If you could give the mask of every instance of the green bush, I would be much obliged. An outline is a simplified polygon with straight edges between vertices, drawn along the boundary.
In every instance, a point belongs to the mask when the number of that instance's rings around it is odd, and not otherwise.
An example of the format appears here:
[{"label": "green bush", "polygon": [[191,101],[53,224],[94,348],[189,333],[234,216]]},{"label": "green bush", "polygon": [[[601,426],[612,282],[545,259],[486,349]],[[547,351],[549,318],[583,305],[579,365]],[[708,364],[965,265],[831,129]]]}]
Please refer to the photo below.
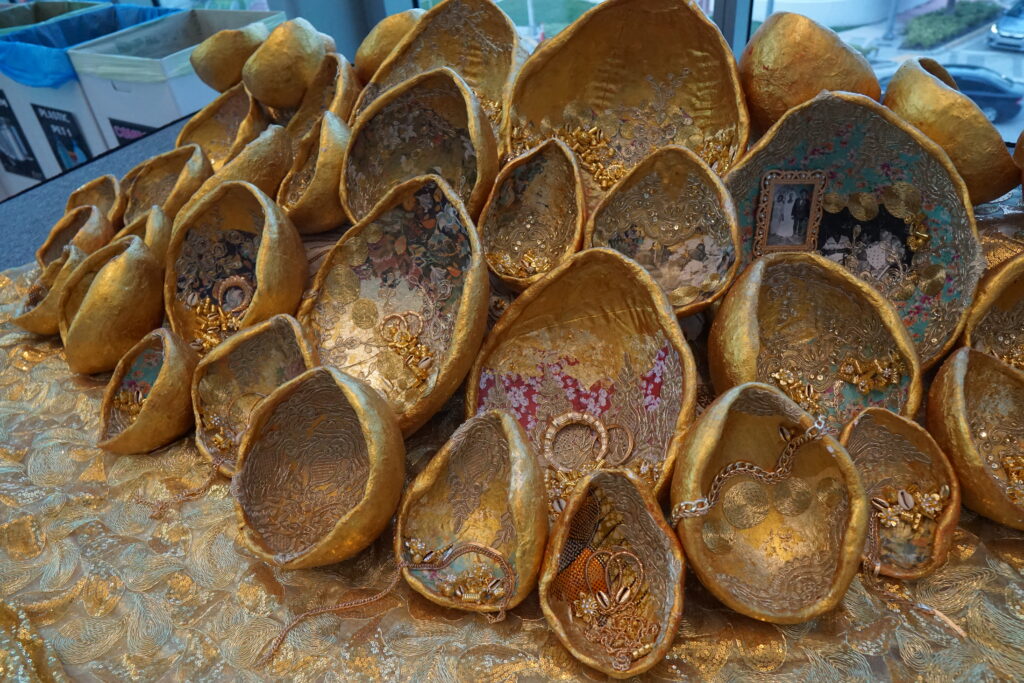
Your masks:
[{"label": "green bush", "polygon": [[921,15],[910,20],[902,48],[930,49],[947,42],[991,21],[1001,13],[1002,6],[986,0],[958,2],[952,12],[941,10]]}]

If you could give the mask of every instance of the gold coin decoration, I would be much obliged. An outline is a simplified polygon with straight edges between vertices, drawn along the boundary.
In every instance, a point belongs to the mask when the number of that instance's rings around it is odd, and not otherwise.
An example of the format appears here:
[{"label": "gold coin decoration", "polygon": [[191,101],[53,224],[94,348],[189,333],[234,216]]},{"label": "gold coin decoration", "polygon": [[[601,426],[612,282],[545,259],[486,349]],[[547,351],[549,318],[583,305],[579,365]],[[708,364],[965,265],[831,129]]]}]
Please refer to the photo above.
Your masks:
[{"label": "gold coin decoration", "polygon": [[768,493],[764,485],[754,481],[741,481],[730,487],[722,496],[722,510],[725,517],[732,526],[738,529],[748,529],[756,526],[767,518],[770,508]]}]

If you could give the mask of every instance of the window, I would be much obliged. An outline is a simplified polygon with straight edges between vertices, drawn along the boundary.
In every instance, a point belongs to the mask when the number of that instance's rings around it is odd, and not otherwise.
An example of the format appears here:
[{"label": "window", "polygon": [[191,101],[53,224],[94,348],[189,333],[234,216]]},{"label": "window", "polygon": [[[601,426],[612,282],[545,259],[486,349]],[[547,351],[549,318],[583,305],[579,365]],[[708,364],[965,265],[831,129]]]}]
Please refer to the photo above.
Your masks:
[{"label": "window", "polygon": [[750,17],[750,35],[774,11],[791,11],[804,14],[838,32],[845,41],[869,59],[884,89],[904,59],[926,55],[942,64],[957,82],[961,90],[975,101],[1007,142],[1015,142],[1024,126],[1024,1],[1008,7],[991,0],[754,0]]}]

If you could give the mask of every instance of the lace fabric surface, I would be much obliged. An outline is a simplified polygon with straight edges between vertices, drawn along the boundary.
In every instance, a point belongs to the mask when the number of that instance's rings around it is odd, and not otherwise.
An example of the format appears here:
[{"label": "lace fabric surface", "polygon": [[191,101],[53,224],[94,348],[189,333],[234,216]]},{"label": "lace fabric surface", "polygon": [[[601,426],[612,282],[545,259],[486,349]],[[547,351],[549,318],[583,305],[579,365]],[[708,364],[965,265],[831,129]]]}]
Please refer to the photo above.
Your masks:
[{"label": "lace fabric surface", "polygon": [[[262,650],[294,615],[313,607],[364,596],[385,586],[395,571],[391,530],[354,559],[318,570],[281,571],[251,557],[241,547],[227,478],[219,478],[206,496],[174,507],[158,520],[136,498],[162,499],[205,482],[209,468],[189,437],[145,456],[113,456],[95,448],[104,378],[77,378],[69,372],[58,342],[24,333],[8,322],[32,282],[34,265],[0,273],[0,598],[3,616],[21,609],[43,644],[27,648],[13,616],[0,622],[0,677],[16,677],[28,651],[38,672],[61,664],[71,680],[212,680],[272,678],[287,680],[598,680],[604,677],[582,666],[564,649],[543,619],[535,593],[496,625],[479,615],[437,607],[402,584],[392,595],[356,611],[313,617],[295,628],[270,666],[257,665]],[[838,609],[803,625],[777,626],[741,617],[714,600],[692,575],[687,575],[683,623],[667,658],[644,676],[644,680],[955,680],[1022,679],[1024,669],[1024,534],[964,512],[947,564],[930,577],[916,581],[881,581],[891,592],[941,611],[968,634],[962,640],[934,619],[884,598],[857,578]],[[410,480],[462,420],[462,399],[458,397],[407,442]],[[324,245],[309,244],[312,258]]]}]

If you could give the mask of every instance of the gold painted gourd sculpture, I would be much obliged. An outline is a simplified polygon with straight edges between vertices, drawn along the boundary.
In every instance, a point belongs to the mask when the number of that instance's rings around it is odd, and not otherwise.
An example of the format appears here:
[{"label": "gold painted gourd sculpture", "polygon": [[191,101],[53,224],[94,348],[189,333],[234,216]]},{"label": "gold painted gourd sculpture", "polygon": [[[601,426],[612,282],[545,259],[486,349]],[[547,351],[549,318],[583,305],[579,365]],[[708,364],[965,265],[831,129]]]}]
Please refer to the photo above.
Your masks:
[{"label": "gold painted gourd sculpture", "polygon": [[588,246],[614,248],[643,265],[667,294],[677,315],[683,316],[698,312],[723,296],[738,271],[740,244],[735,210],[731,198],[718,176],[693,152],[683,147],[671,146],[657,149],[626,174],[605,196],[589,218],[585,239]]},{"label": "gold painted gourd sculpture", "polygon": [[586,211],[580,170],[572,151],[560,140],[552,139],[505,165],[499,173],[477,224],[489,268],[502,284],[514,291],[521,291],[577,251],[582,245]]},{"label": "gold painted gourd sculpture", "polygon": [[868,504],[857,471],[844,448],[823,430],[824,426],[775,387],[758,383],[746,383],[726,391],[710,406],[687,435],[671,489],[672,516],[692,568],[706,588],[727,606],[754,619],[783,624],[804,622],[836,607],[859,568],[867,530]]},{"label": "gold painted gourd sculpture", "polygon": [[46,239],[36,252],[36,262],[44,269],[63,255],[65,247],[74,245],[86,253],[91,253],[110,242],[114,234],[111,226],[104,214],[96,206],[86,205],[71,210],[55,223]]},{"label": "gold painted gourd sculpture", "polygon": [[511,608],[523,601],[536,585],[547,537],[548,525],[542,477],[533,447],[517,421],[506,412],[493,411],[474,416],[461,425],[406,491],[397,516],[394,544],[398,560],[421,568],[402,568],[406,581],[419,593],[441,606],[487,613]]},{"label": "gold painted gourd sculpture", "polygon": [[298,144],[290,170],[281,182],[277,195],[277,202],[302,234],[317,233],[333,229],[344,223],[347,217],[339,199],[338,186],[341,176],[342,156],[350,138],[348,126],[327,110]]},{"label": "gold painted gourd sculpture", "polygon": [[126,202],[126,198],[122,190],[120,181],[115,176],[108,174],[96,178],[73,191],[68,197],[65,208],[66,214],[80,207],[90,205],[96,206],[106,218],[112,229],[116,230],[120,229]]},{"label": "gold painted gourd sculpture", "polygon": [[884,104],[941,146],[946,152],[967,186],[972,203],[978,204],[996,199],[1020,184],[1021,176],[1007,149],[1002,136],[988,117],[970,97],[960,92],[953,77],[936,61],[926,58],[906,60],[893,76],[886,89]]},{"label": "gold painted gourd sculpture", "polygon": [[482,410],[501,409],[513,414],[529,435],[544,468],[550,517],[560,514],[578,480],[594,469],[611,467],[631,470],[653,491],[664,491],[677,458],[683,433],[693,419],[696,384],[694,360],[664,293],[641,266],[611,249],[591,249],[580,252],[550,272],[513,301],[487,337],[467,381],[466,413],[469,417]]},{"label": "gold painted gourd sculpture", "polygon": [[685,561],[679,542],[646,483],[627,471],[594,471],[582,479],[569,500],[562,516],[554,523],[541,574],[539,589],[541,606],[549,625],[562,643],[578,660],[614,678],[625,678],[646,672],[665,657],[673,642],[682,616]]},{"label": "gold painted gourd sculpture", "polygon": [[120,359],[105,390],[101,406],[99,438],[97,446],[109,452],[121,454],[146,453],[172,442],[191,430],[193,423],[190,384],[197,360],[196,354],[182,339],[166,328],[157,328],[145,336]]},{"label": "gold painted gourd sculpture", "polygon": [[307,371],[278,388],[257,407],[239,453],[238,471],[232,482],[243,543],[257,557],[288,570],[326,565],[346,559],[363,550],[386,528],[398,504],[404,480],[405,451],[397,421],[389,406],[374,389],[333,368],[319,367]]},{"label": "gold painted gourd sculpture", "polygon": [[342,202],[353,221],[362,220],[390,189],[401,182],[429,173],[439,174],[451,187],[473,218],[478,215],[491,189],[497,170],[497,155],[494,137],[479,103],[464,80],[450,68],[440,68],[412,78],[391,89],[360,114],[353,125],[350,142],[345,152],[340,190]]},{"label": "gold painted gourd sculpture", "polygon": [[409,436],[439,410],[462,382],[481,343],[486,322],[487,273],[476,230],[453,190],[437,176],[426,176],[405,182],[392,190],[363,220],[347,231],[325,259],[313,282],[312,295],[304,301],[299,317],[318,350],[322,362],[362,380],[384,395],[397,415],[402,432]]},{"label": "gold painted gourd sculpture", "polygon": [[242,80],[246,89],[261,103],[271,108],[290,109],[299,106],[308,87],[312,82],[327,52],[320,33],[306,20],[300,17],[279,24],[247,59],[242,70]]},{"label": "gold painted gourd sculpture", "polygon": [[145,219],[152,206],[160,206],[167,217],[173,221],[179,210],[197,191],[200,186],[214,173],[210,163],[200,146],[195,144],[187,144],[144,161],[129,171],[121,180],[121,187],[126,196],[126,205],[123,218],[123,226],[134,228],[133,222]]},{"label": "gold painted gourd sculpture", "polygon": [[131,235],[136,235],[142,239],[156,260],[163,266],[166,262],[166,254],[172,231],[172,224],[163,211],[159,206],[153,206],[145,217],[145,220],[137,219],[130,225],[125,227],[114,236],[114,240]]},{"label": "gold painted gourd sculpture", "polygon": [[361,42],[355,54],[354,65],[357,75],[363,83],[369,83],[381,65],[399,43],[415,26],[425,13],[425,9],[413,8],[384,17],[374,26]]},{"label": "gold painted gourd sculpture", "polygon": [[930,389],[927,410],[928,430],[951,460],[961,483],[963,503],[972,510],[1009,527],[1024,530],[1024,373],[986,354],[964,347],[949,357],[941,367]]},{"label": "gold painted gourd sculpture", "polygon": [[440,67],[449,67],[464,79],[478,99],[495,134],[501,120],[505,91],[526,57],[519,45],[517,29],[506,13],[490,0],[446,0],[439,3],[417,19],[368,80],[353,110],[353,121],[364,113],[386,91],[411,78]]},{"label": "gold painted gourd sculpture", "polygon": [[560,138],[575,151],[583,168],[589,206],[593,208],[625,173],[656,148],[676,144],[693,149],[717,174],[724,174],[745,150],[748,136],[748,118],[734,57],[719,30],[694,3],[684,0],[611,0],[595,5],[561,33],[542,44],[524,64],[511,89],[501,129],[502,153],[507,157],[517,156],[551,136]]},{"label": "gold painted gourd sculpture", "polygon": [[81,249],[72,244],[64,247],[61,256],[46,265],[30,286],[25,299],[12,321],[16,325],[29,332],[36,334],[49,336],[59,334],[59,302],[64,286],[75,269],[89,255]]},{"label": "gold painted gourd sculpture", "polygon": [[164,289],[167,317],[173,329],[202,356],[234,332],[280,313],[295,313],[307,278],[307,261],[299,235],[287,217],[273,201],[252,184],[235,181],[221,184],[202,197],[187,213],[184,221],[175,227],[167,253],[167,268]]},{"label": "gold painted gourd sculpture", "polygon": [[243,68],[250,57],[269,35],[270,31],[264,22],[254,22],[237,29],[226,29],[218,31],[195,46],[190,55],[190,63],[201,80],[212,88],[222,93],[241,83]]},{"label": "gold painted gourd sculpture", "polygon": [[896,308],[926,368],[938,362],[957,339],[985,264],[966,187],[948,158],[937,145],[886,107],[863,95],[828,91],[788,111],[724,179],[737,209],[744,264],[761,255],[777,252],[812,252],[823,255],[879,290]]},{"label": "gold painted gourd sculpture", "polygon": [[823,91],[842,91],[862,94],[877,101],[881,99],[881,87],[870,63],[861,53],[844,43],[837,33],[805,16],[788,12],[775,12],[766,18],[744,48],[738,66],[753,129],[758,134],[763,133],[790,109],[811,99]]},{"label": "gold painted gourd sculpture", "polygon": [[163,315],[163,264],[157,261],[141,239],[136,236],[128,236],[111,243],[91,254],[78,265],[64,283],[58,304],[58,325],[69,367],[75,373],[92,374],[113,369],[122,356],[144,336],[160,325]]},{"label": "gold painted gourd sculpture", "polygon": [[202,148],[215,172],[219,170],[267,127],[268,121],[259,105],[241,83],[225,91],[193,116],[180,131],[175,144],[179,147],[189,144],[195,144]]},{"label": "gold painted gourd sculpture", "polygon": [[775,253],[754,261],[741,275],[723,301],[712,326],[709,341],[710,370],[718,393],[745,382],[757,381],[775,385],[811,415],[824,415],[829,428],[840,428],[864,408],[877,405],[909,417],[915,415],[922,397],[920,362],[907,333],[891,305],[876,290],[835,263],[814,253]]},{"label": "gold painted gourd sculpture", "polygon": [[255,407],[279,386],[318,365],[317,356],[297,321],[290,315],[280,314],[229,337],[200,360],[190,380],[191,404],[194,410],[197,448],[227,477],[234,476],[238,449]]},{"label": "gold painted gourd sculpture", "polygon": [[840,440],[856,467],[871,504],[867,540],[863,554],[867,569],[893,578],[916,579],[928,575],[945,563],[959,519],[961,499],[959,482],[951,463],[928,432],[918,424],[884,409],[867,408],[844,428]]},{"label": "gold painted gourd sculpture", "polygon": [[995,357],[1019,370],[1024,371],[1024,253],[1006,261],[989,271],[980,284],[964,330],[963,340],[964,344]]},{"label": "gold painted gourd sculpture", "polygon": [[336,54],[326,55],[295,113],[287,123],[286,130],[296,146],[319,120],[324,113],[330,112],[344,123],[348,122],[354,103],[360,91],[360,86],[352,66],[343,56]]}]

